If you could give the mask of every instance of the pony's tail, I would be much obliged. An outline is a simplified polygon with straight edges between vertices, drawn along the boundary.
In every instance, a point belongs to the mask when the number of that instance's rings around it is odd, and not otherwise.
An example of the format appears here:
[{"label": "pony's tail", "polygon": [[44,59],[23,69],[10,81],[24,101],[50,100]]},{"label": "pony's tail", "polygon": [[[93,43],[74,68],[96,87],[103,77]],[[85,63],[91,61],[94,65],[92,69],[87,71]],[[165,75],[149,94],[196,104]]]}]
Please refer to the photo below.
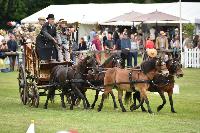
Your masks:
[{"label": "pony's tail", "polygon": [[132,97],[132,92],[126,92],[125,95],[125,99],[124,97],[125,103],[126,105],[130,103],[131,103],[132,98],[131,95]]}]

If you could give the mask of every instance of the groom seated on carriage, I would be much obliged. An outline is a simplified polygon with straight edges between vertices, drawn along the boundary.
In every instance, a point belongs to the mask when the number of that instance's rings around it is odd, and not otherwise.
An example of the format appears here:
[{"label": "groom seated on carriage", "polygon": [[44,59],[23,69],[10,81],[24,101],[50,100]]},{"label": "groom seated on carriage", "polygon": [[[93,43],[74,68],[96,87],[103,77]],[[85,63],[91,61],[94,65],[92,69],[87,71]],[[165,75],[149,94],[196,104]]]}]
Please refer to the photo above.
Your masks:
[{"label": "groom seated on carriage", "polygon": [[58,60],[58,55],[57,48],[55,47],[59,47],[57,45],[57,41],[56,39],[57,35],[56,28],[54,21],[54,16],[53,14],[49,14],[47,18],[45,18],[49,21],[47,22],[43,25],[42,29],[36,39],[36,50],[40,60],[43,61],[57,62],[55,61]]}]

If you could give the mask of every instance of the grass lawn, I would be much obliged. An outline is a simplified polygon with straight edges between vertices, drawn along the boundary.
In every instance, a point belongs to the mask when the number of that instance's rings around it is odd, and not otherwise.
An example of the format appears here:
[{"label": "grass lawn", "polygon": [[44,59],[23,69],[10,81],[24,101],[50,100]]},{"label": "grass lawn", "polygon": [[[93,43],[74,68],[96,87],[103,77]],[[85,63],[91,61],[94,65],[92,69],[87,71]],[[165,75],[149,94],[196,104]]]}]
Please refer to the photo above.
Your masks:
[{"label": "grass lawn", "polygon": [[[173,114],[170,111],[170,106],[168,100],[166,105],[161,112],[157,113],[156,110],[157,106],[161,103],[161,99],[159,96],[152,93],[149,93],[150,104],[155,114],[151,115],[147,113],[144,113],[139,110],[132,112],[129,111],[129,106],[126,106],[128,112],[125,113],[121,112],[121,109],[115,110],[113,109],[113,105],[111,97],[105,101],[105,104],[102,112],[97,112],[97,107],[93,110],[83,110],[82,103],[80,108],[76,107],[73,111],[68,110],[70,109],[63,110],[60,105],[60,99],[57,95],[55,104],[49,104],[49,108],[47,110],[43,109],[45,97],[41,97],[40,102],[39,108],[32,108],[21,104],[19,98],[17,80],[17,72],[9,73],[0,73],[0,133],[21,133],[26,132],[31,120],[35,120],[36,133],[55,133],[56,131],[63,130],[75,129],[82,133],[99,133],[103,132],[110,133],[139,133],[143,133],[150,132],[155,133],[162,132],[175,133],[179,132],[192,133],[196,133],[200,132],[200,69],[184,69],[184,77],[176,80],[176,83],[180,85],[180,94],[174,95],[174,104],[175,110],[179,113]],[[87,92],[88,97],[90,102],[92,102],[95,94],[93,90]],[[98,105],[100,100],[98,100],[97,105]]]}]

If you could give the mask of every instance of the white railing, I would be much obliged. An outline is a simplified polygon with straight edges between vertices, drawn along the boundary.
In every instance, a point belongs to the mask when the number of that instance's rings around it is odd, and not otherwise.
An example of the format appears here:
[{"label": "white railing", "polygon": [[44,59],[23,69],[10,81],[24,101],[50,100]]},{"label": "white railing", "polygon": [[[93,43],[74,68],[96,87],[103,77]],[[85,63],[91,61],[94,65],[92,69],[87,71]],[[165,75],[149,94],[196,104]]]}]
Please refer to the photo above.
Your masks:
[{"label": "white railing", "polygon": [[200,68],[200,49],[196,48],[192,49],[185,48],[184,57],[184,64],[185,68]]}]

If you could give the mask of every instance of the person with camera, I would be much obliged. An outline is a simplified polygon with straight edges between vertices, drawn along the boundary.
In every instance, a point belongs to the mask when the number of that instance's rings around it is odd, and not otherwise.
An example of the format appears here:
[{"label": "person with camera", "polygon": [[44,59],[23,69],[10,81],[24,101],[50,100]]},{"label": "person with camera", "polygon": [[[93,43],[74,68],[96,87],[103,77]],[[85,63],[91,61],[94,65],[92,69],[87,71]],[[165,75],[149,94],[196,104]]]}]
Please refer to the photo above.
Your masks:
[{"label": "person with camera", "polygon": [[[69,46],[69,42],[68,40],[69,36],[68,38],[69,30],[67,28],[67,21],[63,20],[65,19],[60,19],[59,23],[58,34],[57,39],[58,37],[58,44],[60,45],[60,49],[58,49],[58,60],[62,62],[63,60],[63,56],[64,54],[64,60],[66,61],[70,61],[70,57]],[[64,52],[62,55],[62,51],[64,51]]]}]

